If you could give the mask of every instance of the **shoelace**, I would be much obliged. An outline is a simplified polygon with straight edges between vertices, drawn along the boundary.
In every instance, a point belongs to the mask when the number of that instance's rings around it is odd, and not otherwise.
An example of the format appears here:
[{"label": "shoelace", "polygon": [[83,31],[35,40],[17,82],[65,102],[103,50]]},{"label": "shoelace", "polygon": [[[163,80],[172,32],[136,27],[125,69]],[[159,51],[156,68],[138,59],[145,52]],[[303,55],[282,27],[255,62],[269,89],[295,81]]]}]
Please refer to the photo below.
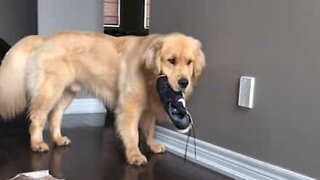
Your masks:
[{"label": "shoelace", "polygon": [[185,147],[186,147],[185,150],[184,159],[184,163],[187,159],[187,155],[188,151],[189,140],[191,135],[191,131],[192,129],[193,138],[194,146],[193,150],[194,152],[194,156],[196,160],[197,158],[197,151],[196,138],[195,127],[194,129],[195,124],[194,124],[195,122],[193,121],[193,124],[190,130],[189,130],[187,139]]}]

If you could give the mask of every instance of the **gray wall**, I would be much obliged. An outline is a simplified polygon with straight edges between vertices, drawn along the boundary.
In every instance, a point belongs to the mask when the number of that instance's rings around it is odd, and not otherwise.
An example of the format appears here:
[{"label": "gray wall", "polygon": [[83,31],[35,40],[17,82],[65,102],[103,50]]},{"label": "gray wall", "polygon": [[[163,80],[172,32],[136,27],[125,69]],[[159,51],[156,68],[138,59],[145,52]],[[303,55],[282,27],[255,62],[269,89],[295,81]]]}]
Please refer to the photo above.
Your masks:
[{"label": "gray wall", "polygon": [[0,0],[0,37],[1,37],[12,45],[21,38],[27,35],[37,34],[37,0]]},{"label": "gray wall", "polygon": [[[203,46],[207,59],[207,67],[197,87],[189,105],[196,122],[197,134],[201,139],[252,157],[278,165],[311,176],[320,178],[320,85],[320,0],[203,0],[199,1],[191,0],[159,0],[151,2],[151,32],[159,32],[163,33],[178,31],[197,37],[203,42]],[[236,106],[237,100],[238,82],[240,75],[250,75],[256,77],[255,105],[253,110],[244,110]]]},{"label": "gray wall", "polygon": [[58,31],[65,30],[73,30],[92,31],[103,32],[103,0],[43,0],[39,0],[38,7],[39,11],[38,15],[39,29],[39,34],[51,34]]},{"label": "gray wall", "polygon": [[[38,7],[39,11],[38,12],[39,34],[46,35],[61,31],[68,30],[95,31],[93,32],[103,32],[103,0],[43,0],[39,0]],[[91,96],[83,92],[77,95],[77,98],[91,98]]]}]

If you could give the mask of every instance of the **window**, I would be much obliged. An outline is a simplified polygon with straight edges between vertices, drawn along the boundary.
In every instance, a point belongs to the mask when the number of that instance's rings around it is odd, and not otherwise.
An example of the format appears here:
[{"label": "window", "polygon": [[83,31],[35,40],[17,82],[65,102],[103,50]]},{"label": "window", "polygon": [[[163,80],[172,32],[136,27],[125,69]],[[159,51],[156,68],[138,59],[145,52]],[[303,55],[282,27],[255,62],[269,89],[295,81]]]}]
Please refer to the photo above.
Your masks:
[{"label": "window", "polygon": [[150,2],[150,0],[103,0],[104,10],[104,33],[114,36],[135,35],[142,36],[148,34],[149,30]]},{"label": "window", "polygon": [[150,21],[150,0],[145,0],[144,11],[144,27],[145,29],[149,29]]},{"label": "window", "polygon": [[104,0],[104,27],[120,27],[120,0]]}]

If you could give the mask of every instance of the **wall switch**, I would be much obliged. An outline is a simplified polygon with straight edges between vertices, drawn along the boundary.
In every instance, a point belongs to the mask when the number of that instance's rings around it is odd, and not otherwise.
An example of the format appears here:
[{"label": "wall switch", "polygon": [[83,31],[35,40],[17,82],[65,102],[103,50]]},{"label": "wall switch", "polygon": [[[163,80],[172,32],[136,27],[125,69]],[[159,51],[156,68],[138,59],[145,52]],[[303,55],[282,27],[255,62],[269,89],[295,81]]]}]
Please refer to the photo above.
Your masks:
[{"label": "wall switch", "polygon": [[251,109],[253,108],[254,90],[255,82],[255,78],[253,77],[243,76],[240,78],[239,93],[238,102],[238,106],[239,106]]}]

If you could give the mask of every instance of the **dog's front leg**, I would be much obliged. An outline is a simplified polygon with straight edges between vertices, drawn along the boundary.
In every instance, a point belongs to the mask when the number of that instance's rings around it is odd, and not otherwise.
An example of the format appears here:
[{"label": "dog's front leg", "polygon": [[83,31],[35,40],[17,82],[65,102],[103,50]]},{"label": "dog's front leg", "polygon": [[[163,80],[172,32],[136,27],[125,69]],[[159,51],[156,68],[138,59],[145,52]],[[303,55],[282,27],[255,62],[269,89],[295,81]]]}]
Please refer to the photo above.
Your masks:
[{"label": "dog's front leg", "polygon": [[149,112],[145,112],[142,116],[140,124],[141,129],[142,133],[145,137],[146,143],[149,147],[152,152],[155,153],[164,153],[165,151],[165,146],[156,142],[155,139],[155,121],[156,119],[153,114]]},{"label": "dog's front leg", "polygon": [[142,107],[140,96],[134,95],[126,95],[123,101],[120,101],[116,110],[116,124],[117,130],[123,142],[125,149],[125,153],[127,160],[129,164],[138,165],[142,165],[147,163],[147,159],[141,152],[138,146],[139,140],[138,126],[140,117],[143,110]]}]

